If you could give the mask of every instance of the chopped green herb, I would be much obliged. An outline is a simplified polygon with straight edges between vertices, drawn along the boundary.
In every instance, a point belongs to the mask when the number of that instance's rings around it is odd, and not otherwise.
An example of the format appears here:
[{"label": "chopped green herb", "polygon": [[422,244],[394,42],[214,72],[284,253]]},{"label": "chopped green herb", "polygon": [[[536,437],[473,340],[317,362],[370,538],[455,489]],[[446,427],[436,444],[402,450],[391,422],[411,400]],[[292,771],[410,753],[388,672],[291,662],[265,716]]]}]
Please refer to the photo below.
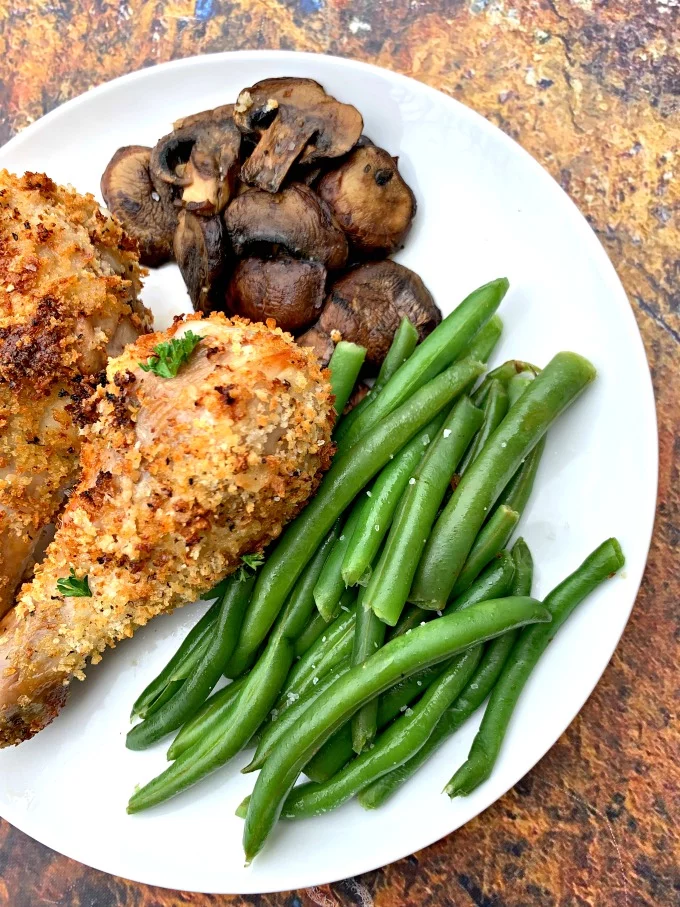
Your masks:
[{"label": "chopped green herb", "polygon": [[194,349],[202,338],[188,329],[185,334],[178,338],[174,338],[168,342],[159,343],[154,349],[154,355],[149,358],[146,363],[138,363],[145,372],[151,372],[160,377],[167,378],[176,377],[182,365],[188,361]]},{"label": "chopped green herb", "polygon": [[248,570],[255,572],[264,562],[264,555],[260,552],[255,552],[255,553],[243,555],[241,559],[242,564],[237,571],[238,579],[242,582],[246,580],[248,576]]},{"label": "chopped green herb", "polygon": [[59,578],[56,583],[58,592],[66,597],[91,597],[92,593],[89,586],[87,574],[81,580],[76,576],[74,568],[70,567],[70,576],[66,578]]}]

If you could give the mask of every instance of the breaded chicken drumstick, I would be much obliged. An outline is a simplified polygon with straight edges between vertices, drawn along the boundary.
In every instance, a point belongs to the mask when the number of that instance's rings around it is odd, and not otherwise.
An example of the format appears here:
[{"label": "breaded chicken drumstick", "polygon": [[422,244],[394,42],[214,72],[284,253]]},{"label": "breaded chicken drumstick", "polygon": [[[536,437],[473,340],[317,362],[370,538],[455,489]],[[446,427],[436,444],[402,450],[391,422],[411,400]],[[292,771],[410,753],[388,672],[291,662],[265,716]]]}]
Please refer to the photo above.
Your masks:
[{"label": "breaded chicken drumstick", "polygon": [[149,315],[138,300],[140,277],[136,247],[112,218],[102,212],[94,197],[59,187],[43,174],[28,173],[20,178],[0,170],[0,617],[12,606],[19,582],[30,572],[46,528],[53,522],[63,503],[64,494],[77,478],[79,435],[68,409],[72,394],[80,394],[82,379],[102,371],[109,355],[118,355],[125,345],[151,326]]},{"label": "breaded chicken drumstick", "polygon": [[[0,625],[0,745],[26,740],[50,722],[62,706],[72,677],[82,678],[87,661],[100,661],[101,653],[156,615],[191,601],[237,567],[243,554],[258,550],[276,537],[314,491],[331,457],[332,399],[329,386],[311,351],[296,346],[290,336],[276,329],[214,314],[203,320],[196,314],[174,324],[166,333],[144,336],[108,364],[106,385],[98,388],[89,404],[94,421],[86,429],[81,451],[82,479],[65,507],[59,528],[32,582],[22,588],[17,604]],[[159,343],[187,338],[190,331],[201,338],[175,377],[163,377],[141,368]],[[60,594],[57,581],[69,578],[85,597]]]}]

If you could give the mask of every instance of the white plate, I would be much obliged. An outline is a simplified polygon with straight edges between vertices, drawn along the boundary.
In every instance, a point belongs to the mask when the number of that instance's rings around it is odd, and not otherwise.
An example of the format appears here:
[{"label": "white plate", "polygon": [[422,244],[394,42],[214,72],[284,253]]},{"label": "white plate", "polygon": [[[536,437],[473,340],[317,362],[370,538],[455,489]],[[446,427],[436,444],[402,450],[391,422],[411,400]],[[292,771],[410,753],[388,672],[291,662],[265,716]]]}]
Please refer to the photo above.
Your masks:
[{"label": "white plate", "polygon": [[[99,869],[152,885],[214,893],[250,893],[301,888],[359,874],[402,857],[461,827],[516,783],[548,750],[582,707],[609,661],[632,608],[648,553],[656,497],[657,447],[653,393],[642,344],[622,286],[597,239],[568,197],[528,154],[480,116],[437,91],[402,76],[353,61],[287,52],[239,52],[189,59],[147,69],[104,85],[50,113],[0,150],[0,164],[18,172],[40,170],[83,191],[97,191],[101,173],[117,146],[154,143],[178,116],[234,100],[239,89],[267,76],[313,76],[337,97],[361,108],[367,134],[395,155],[418,200],[417,220],[399,260],[419,272],[446,314],[475,286],[507,274],[512,287],[501,309],[506,328],[495,362],[517,356],[543,365],[557,350],[573,349],[592,359],[601,373],[597,382],[551,432],[533,498],[520,525],[537,563],[536,594],[542,596],[607,536],[618,535],[628,560],[623,574],[593,595],[569,621],[533,675],[518,707],[493,777],[470,797],[451,802],[440,790],[465,756],[480,718],[472,719],[391,802],[379,811],[365,814],[355,802],[326,817],[281,825],[251,868],[244,869],[241,842],[242,823],[232,813],[254,780],[238,773],[245,757],[170,804],[131,818],[124,807],[134,786],[156,774],[164,765],[164,744],[144,753],[128,752],[124,745],[130,706],[139,691],[160,668],[199,614],[199,604],[159,619],[105,657],[83,685],[75,684],[70,702],[54,724],[28,743],[0,754],[0,811],[8,821],[50,847]],[[172,265],[150,275],[143,295],[161,327],[190,307],[178,272]]]}]

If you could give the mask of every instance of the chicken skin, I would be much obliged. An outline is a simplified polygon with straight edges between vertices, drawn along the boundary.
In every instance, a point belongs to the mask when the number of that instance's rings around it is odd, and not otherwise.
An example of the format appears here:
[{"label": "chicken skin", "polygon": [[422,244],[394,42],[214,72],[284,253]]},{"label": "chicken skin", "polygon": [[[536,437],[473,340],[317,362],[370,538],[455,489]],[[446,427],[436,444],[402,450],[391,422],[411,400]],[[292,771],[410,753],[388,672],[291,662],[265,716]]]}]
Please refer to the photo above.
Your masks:
[{"label": "chicken skin", "polygon": [[21,178],[0,170],[0,617],[12,606],[17,586],[30,569],[78,471],[79,434],[69,411],[72,395],[81,393],[81,380],[103,370],[109,355],[116,355],[150,325],[149,315],[138,300],[140,273],[136,249],[117,223],[102,212],[94,197],[56,186],[46,175],[27,173]]},{"label": "chicken skin", "polygon": [[[262,549],[300,509],[316,487],[331,458],[330,434],[334,420],[330,387],[311,351],[297,347],[290,336],[272,327],[214,314],[204,319],[198,314],[177,321],[166,333],[143,336],[107,365],[106,381],[82,407],[88,420],[81,448],[82,475],[63,512],[57,532],[31,582],[23,586],[14,609],[0,622],[0,746],[26,740],[51,721],[62,706],[72,677],[82,679],[86,662],[99,662],[103,649],[130,635],[155,615],[192,601],[237,567],[243,554]],[[174,378],[142,370],[158,343],[186,337],[188,330],[201,338]],[[56,584],[70,575],[85,584],[92,597],[63,596]]]}]

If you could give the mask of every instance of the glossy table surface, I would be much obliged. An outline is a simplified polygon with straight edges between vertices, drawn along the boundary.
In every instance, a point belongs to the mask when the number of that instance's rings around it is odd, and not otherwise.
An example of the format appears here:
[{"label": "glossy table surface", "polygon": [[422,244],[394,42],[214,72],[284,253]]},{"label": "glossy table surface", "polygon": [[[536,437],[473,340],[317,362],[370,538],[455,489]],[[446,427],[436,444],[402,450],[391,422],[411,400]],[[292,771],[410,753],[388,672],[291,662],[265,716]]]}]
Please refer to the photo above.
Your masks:
[{"label": "glossy table surface", "polygon": [[655,384],[660,434],[660,484],[656,529],[644,582],[630,623],[606,673],[580,715],[539,765],[502,799],[461,830],[424,851],[374,873],[322,888],[260,897],[234,898],[166,892],[110,877],[58,856],[0,821],[0,906],[31,907],[44,904],[74,907],[249,905],[396,907],[458,905],[488,907],[549,907],[553,905],[672,905],[680,900],[680,735],[677,724],[679,670],[680,527],[678,465],[680,434],[680,8],[677,0],[429,0],[19,0],[0,0],[0,143],[54,107],[94,85],[136,69],[187,55],[251,48],[286,48],[351,56],[406,73],[450,94],[483,114],[519,142],[550,171],[579,206],[607,250],[626,288],[645,342]]}]

